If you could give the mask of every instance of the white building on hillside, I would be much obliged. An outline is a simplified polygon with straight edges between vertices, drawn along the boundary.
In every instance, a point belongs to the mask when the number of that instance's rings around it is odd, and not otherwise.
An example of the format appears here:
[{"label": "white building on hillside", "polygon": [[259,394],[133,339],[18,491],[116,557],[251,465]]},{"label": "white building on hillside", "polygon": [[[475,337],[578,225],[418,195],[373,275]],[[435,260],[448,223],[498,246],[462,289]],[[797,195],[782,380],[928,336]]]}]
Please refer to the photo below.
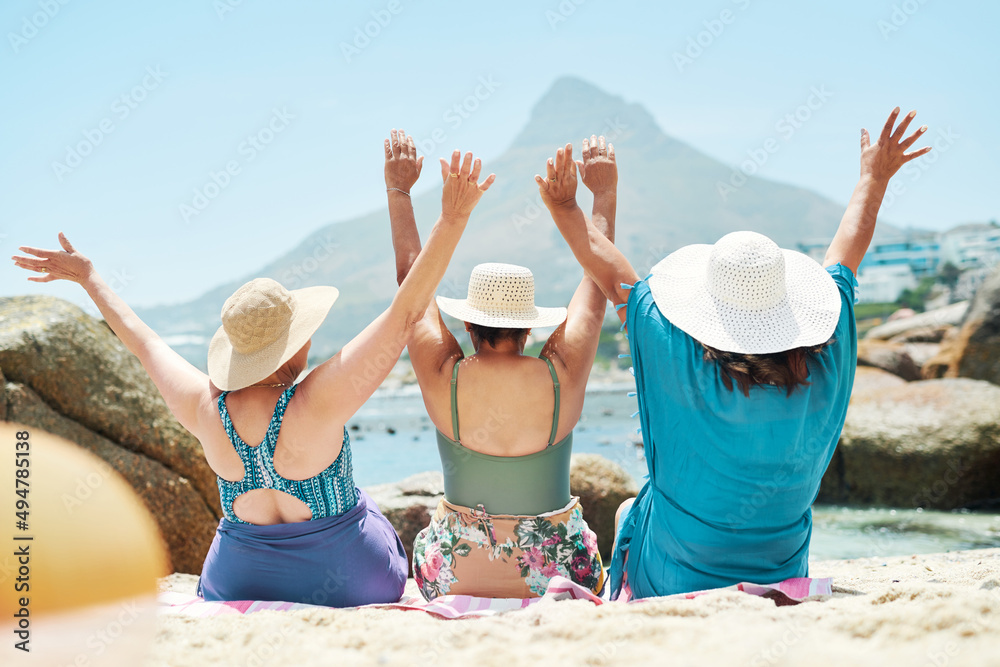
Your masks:
[{"label": "white building on hillside", "polygon": [[[951,263],[963,271],[952,300],[969,298],[993,267],[1000,263],[1000,226],[995,221],[990,223],[977,223],[961,225],[942,233],[919,231],[906,231],[881,237],[872,244],[858,270],[861,302],[895,302],[904,290],[917,288],[922,277],[937,275],[944,263]],[[822,264],[831,238],[816,238],[799,242],[798,249]]]},{"label": "white building on hillside", "polygon": [[990,268],[1000,262],[1000,226],[994,222],[989,224],[979,223],[964,224],[940,234],[941,257],[942,262],[950,262],[962,269]]}]

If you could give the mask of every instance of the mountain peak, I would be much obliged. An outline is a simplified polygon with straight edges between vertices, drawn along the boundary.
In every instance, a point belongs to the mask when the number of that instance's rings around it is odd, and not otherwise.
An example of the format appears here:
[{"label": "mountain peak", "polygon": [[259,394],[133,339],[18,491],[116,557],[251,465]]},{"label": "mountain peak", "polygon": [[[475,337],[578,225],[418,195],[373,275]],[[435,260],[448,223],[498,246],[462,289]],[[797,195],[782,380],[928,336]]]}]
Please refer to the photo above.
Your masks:
[{"label": "mountain peak", "polygon": [[578,77],[566,75],[556,79],[546,93],[535,105],[535,110],[549,106],[556,105],[561,107],[574,106],[581,103],[595,103],[602,104],[611,103],[624,104],[623,98],[609,94],[595,85]]},{"label": "mountain peak", "polygon": [[630,133],[660,133],[651,114],[640,105],[626,103],[623,97],[609,94],[594,84],[574,76],[563,76],[556,79],[548,90],[532,109],[530,120],[514,142],[514,147],[556,146],[567,141],[578,142],[582,137],[594,134],[604,134],[613,140],[620,138],[621,128],[627,127]]}]

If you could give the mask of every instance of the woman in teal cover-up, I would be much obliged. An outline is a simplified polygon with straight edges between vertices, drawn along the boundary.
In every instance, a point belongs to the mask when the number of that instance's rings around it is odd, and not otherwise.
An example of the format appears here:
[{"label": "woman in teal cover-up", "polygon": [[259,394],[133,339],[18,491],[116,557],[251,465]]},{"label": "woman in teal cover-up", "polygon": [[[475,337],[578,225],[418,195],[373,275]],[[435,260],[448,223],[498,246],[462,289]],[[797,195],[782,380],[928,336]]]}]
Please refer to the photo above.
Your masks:
[{"label": "woman in teal cover-up", "polygon": [[637,499],[623,503],[611,569],[612,596],[649,597],[721,587],[744,581],[769,583],[807,575],[812,505],[842,429],[854,377],[856,345],[853,305],[856,295],[855,273],[869,245],[888,181],[904,163],[929,151],[929,147],[905,153],[926,130],[924,126],[904,139],[913,111],[895,128],[899,108],[893,111],[874,145],[862,130],[861,177],[825,258],[825,268],[798,252],[779,249],[770,239],[752,232],[729,233],[713,245],[686,246],[666,257],[642,281],[622,254],[588,223],[565,185],[573,180],[572,146],[560,149],[545,178],[536,177],[543,199],[578,261],[617,308],[629,334],[649,476]]}]

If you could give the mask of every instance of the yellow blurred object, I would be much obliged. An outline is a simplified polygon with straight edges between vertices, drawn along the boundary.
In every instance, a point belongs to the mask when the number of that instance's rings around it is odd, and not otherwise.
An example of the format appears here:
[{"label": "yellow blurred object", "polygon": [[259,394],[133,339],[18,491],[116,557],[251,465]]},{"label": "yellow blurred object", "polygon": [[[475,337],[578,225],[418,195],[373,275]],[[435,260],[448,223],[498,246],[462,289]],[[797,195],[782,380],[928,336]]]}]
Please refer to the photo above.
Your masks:
[{"label": "yellow blurred object", "polygon": [[[136,647],[148,649],[154,625],[157,578],[168,574],[168,556],[156,524],[133,489],[105,462],[72,443],[34,427],[0,422],[0,620],[0,627],[5,627],[2,655],[20,656],[31,664],[130,664]],[[112,650],[114,645],[131,646],[133,651]],[[119,654],[120,660],[109,662],[111,656]]]}]

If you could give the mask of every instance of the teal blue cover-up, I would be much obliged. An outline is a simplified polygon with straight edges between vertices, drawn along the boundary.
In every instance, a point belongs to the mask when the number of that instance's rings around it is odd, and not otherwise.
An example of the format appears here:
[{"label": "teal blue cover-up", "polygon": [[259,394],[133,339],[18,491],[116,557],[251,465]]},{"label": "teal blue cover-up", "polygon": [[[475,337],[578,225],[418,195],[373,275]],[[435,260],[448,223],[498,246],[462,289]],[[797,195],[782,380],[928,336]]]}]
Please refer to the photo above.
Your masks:
[{"label": "teal blue cover-up", "polygon": [[611,566],[612,598],[618,595],[625,574],[634,598],[660,596],[726,586],[745,581],[764,584],[807,575],[812,522],[811,507],[842,430],[855,374],[857,346],[854,306],[857,283],[851,270],[839,264],[827,269],[841,292],[842,307],[832,344],[809,360],[809,385],[797,387],[789,397],[786,389],[768,385],[752,386],[748,398],[736,386],[726,389],[716,363],[704,360],[702,344],[670,323],[658,310],[646,280],[637,281],[629,293],[626,322],[637,390],[642,432],[649,475],[634,504],[622,520]]}]

